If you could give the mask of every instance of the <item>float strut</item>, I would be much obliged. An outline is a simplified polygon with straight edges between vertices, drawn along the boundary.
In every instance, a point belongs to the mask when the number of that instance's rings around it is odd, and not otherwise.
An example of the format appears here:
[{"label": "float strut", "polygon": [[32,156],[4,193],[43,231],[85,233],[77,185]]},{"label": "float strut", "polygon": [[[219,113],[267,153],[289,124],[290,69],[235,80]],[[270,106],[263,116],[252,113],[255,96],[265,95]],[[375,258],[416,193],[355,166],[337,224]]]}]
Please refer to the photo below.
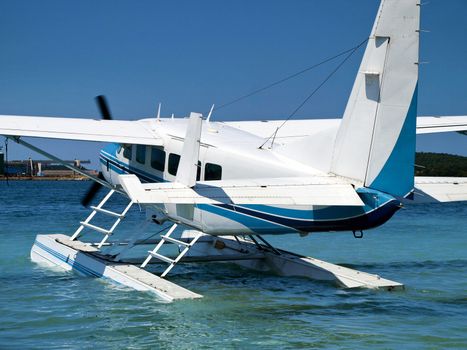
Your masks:
[{"label": "float strut", "polygon": [[353,232],[352,230],[354,238],[360,239],[363,238],[363,232],[362,230],[358,231],[353,230]]}]

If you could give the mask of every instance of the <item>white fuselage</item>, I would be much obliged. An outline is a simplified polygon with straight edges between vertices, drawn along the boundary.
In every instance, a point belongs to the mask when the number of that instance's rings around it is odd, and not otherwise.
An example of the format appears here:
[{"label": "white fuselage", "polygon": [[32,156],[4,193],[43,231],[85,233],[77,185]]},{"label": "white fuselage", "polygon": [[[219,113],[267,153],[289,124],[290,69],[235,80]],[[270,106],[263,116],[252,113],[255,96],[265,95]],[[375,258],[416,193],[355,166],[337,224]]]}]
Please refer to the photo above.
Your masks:
[{"label": "white fuselage", "polygon": [[[211,234],[277,234],[299,232],[347,230],[361,229],[376,226],[387,220],[395,210],[390,210],[381,217],[374,218],[369,222],[361,219],[394,201],[393,197],[380,194],[381,199],[376,206],[371,203],[364,207],[280,206],[254,205],[176,205],[150,206],[157,209],[157,220],[162,221],[168,217],[173,220],[202,230]],[[203,121],[199,162],[200,168],[198,181],[304,177],[334,177],[334,175],[322,172],[267,147],[260,147],[265,139],[219,122],[209,122]],[[155,128],[163,140],[164,146],[128,145],[110,145],[101,151],[101,161],[102,171],[107,181],[115,185],[119,185],[118,176],[122,174],[136,174],[142,182],[166,182],[175,180],[179,157],[181,153],[188,119],[162,119],[158,120],[145,120],[150,128]]]}]

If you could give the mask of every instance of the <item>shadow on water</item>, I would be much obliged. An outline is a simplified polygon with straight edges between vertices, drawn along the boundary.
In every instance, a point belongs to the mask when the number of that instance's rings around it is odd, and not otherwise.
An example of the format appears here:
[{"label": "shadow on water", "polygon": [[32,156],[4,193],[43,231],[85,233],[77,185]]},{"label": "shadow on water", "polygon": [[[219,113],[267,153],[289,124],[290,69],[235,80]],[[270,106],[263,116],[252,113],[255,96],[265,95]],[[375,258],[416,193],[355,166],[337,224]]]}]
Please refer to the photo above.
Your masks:
[{"label": "shadow on water", "polygon": [[401,262],[379,263],[374,263],[360,264],[356,265],[343,263],[339,265],[355,269],[384,269],[388,268],[393,269],[416,268],[417,269],[456,268],[467,268],[467,260],[459,259],[452,259],[454,260],[434,261],[429,260],[425,261],[407,261]]}]

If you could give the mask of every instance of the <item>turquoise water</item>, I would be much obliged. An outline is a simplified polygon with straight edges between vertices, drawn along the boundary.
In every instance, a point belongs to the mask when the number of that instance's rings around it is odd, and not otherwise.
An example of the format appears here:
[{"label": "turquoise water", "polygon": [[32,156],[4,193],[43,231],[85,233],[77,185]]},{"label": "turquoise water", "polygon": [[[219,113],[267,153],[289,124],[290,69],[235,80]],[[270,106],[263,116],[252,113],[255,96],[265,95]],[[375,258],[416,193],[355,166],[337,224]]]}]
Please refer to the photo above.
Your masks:
[{"label": "turquoise water", "polygon": [[[330,261],[343,264],[404,283],[407,289],[400,292],[383,292],[364,290],[349,291],[306,279],[263,275],[226,264],[209,264],[177,268],[171,280],[205,296],[200,300],[163,304],[156,301],[153,295],[134,291],[74,273],[40,267],[30,261],[29,252],[37,233],[72,233],[88,212],[79,205],[80,197],[89,186],[89,182],[13,182],[7,187],[5,182],[0,183],[0,349],[72,349],[93,348],[106,349],[135,348],[187,349],[236,348],[284,349],[295,348],[337,349],[467,349],[467,204],[458,204],[413,206],[401,211],[385,226],[365,233],[364,239],[354,239],[350,233],[316,234],[303,238],[294,235],[269,238],[277,246]],[[130,216],[119,228],[118,235],[157,230],[156,225],[148,225],[139,219],[145,216],[134,207]]]}]

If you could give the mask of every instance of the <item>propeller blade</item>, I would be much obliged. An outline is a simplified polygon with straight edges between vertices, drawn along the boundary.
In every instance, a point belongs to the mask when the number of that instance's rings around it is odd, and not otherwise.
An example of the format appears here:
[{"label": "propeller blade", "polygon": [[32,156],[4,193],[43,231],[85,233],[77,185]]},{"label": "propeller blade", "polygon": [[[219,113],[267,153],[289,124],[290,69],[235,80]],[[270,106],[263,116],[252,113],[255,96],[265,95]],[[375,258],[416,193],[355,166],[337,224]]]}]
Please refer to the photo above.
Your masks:
[{"label": "propeller blade", "polygon": [[100,110],[102,117],[102,119],[107,120],[112,120],[112,119],[108,105],[104,96],[102,95],[100,95],[96,97],[96,101]]},{"label": "propeller blade", "polygon": [[[103,186],[99,183],[98,182],[94,182],[89,189],[85,196],[82,198],[81,203],[84,207],[87,207],[92,201],[95,197],[96,195]],[[104,179],[104,178],[101,172],[100,171],[97,178]]]}]

